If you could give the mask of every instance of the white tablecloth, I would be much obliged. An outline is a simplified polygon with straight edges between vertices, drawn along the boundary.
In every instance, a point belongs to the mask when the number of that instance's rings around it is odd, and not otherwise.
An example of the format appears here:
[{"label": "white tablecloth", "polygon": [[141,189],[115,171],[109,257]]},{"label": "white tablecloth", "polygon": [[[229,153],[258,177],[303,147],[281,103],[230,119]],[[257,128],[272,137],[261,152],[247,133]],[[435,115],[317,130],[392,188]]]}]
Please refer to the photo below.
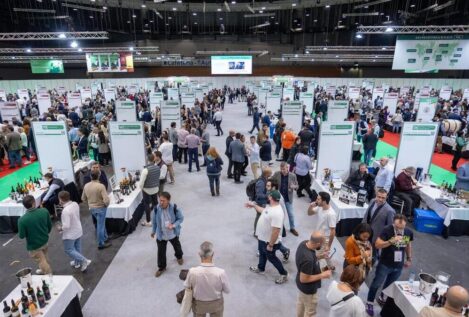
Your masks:
[{"label": "white tablecloth", "polygon": [[96,161],[92,160],[86,161],[79,160],[75,162],[74,161],[73,167],[74,169],[74,173],[76,173],[80,171],[85,168],[86,168],[90,169],[91,165]]},{"label": "white tablecloth", "polygon": [[[0,202],[0,216],[7,216],[11,217],[16,216],[20,217],[24,214],[25,210],[25,209],[22,203],[17,203],[16,201],[12,201],[10,198],[6,198]],[[44,190],[37,190],[31,194],[35,198],[36,204],[36,206],[40,206],[41,200],[40,200],[42,193],[46,191]]]},{"label": "white tablecloth", "polygon": [[[73,276],[57,275],[53,277],[53,287],[51,290],[51,300],[44,308],[39,310],[42,317],[54,317],[61,316],[62,314],[73,299],[83,291],[83,288]],[[11,299],[18,301],[21,297],[21,285],[18,285],[5,299],[7,303],[11,303]],[[44,276],[32,275],[33,284],[32,286],[35,290],[37,286],[42,286],[42,278],[48,283],[48,276]]]},{"label": "white tablecloth", "polygon": [[469,221],[469,207],[461,207],[451,208],[438,202],[434,199],[440,198],[441,189],[436,188],[425,185],[419,189],[421,200],[427,205],[429,209],[434,210],[438,215],[444,219],[444,226],[449,227],[452,220],[465,220]]},{"label": "white tablecloth", "polygon": [[[396,305],[402,312],[406,317],[417,317],[420,312],[424,307],[429,305],[431,294],[422,294],[423,296],[412,295],[408,292],[400,288],[402,287],[406,287],[410,284],[406,281],[397,281],[392,284],[387,288],[383,291],[386,296],[393,298]],[[439,287],[439,291],[440,295],[444,293],[447,289],[447,287],[437,281],[437,287]],[[418,290],[419,282],[415,281],[413,285],[413,290],[417,293],[421,294]]]},{"label": "white tablecloth", "polygon": [[110,203],[107,210],[106,218],[115,218],[124,219],[127,223],[132,217],[132,215],[142,200],[142,194],[141,189],[138,188],[131,193],[131,194],[127,196],[121,195],[121,197],[124,201],[118,204],[116,204],[113,193],[109,194],[110,199]]},{"label": "white tablecloth", "polygon": [[330,204],[335,211],[337,215],[337,220],[338,222],[343,219],[355,219],[360,218],[361,220],[364,216],[368,207],[366,203],[364,207],[360,207],[355,205],[350,205],[340,201],[338,197],[332,197],[332,195],[326,187],[322,185],[319,179],[313,179],[312,188],[318,192],[322,191],[327,192],[331,195],[331,200]]},{"label": "white tablecloth", "polygon": [[358,142],[359,141],[354,141],[353,146],[353,151],[357,151],[362,152],[362,143]]}]

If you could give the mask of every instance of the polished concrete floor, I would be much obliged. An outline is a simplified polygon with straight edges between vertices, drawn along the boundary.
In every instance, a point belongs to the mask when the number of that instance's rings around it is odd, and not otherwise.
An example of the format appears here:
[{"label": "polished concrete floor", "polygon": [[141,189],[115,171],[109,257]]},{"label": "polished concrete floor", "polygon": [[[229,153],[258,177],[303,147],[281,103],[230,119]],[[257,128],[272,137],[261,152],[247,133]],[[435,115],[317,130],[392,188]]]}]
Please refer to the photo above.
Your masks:
[{"label": "polished concrete floor", "polygon": [[[246,200],[245,187],[252,176],[249,168],[244,184],[238,185],[226,177],[226,164],[222,173],[220,197],[211,197],[205,171],[188,173],[186,165],[176,164],[176,183],[165,187],[173,196],[173,200],[183,210],[185,218],[181,235],[185,264],[179,267],[174,257],[172,247],[168,246],[168,270],[159,278],[154,277],[156,267],[156,243],[150,236],[151,228],[140,227],[125,239],[121,237],[113,241],[113,247],[103,251],[96,251],[92,223],[87,211],[82,207],[82,219],[85,231],[84,244],[84,254],[94,260],[87,273],[79,273],[70,268],[57,232],[52,234],[50,252],[51,262],[56,274],[74,274],[85,290],[82,297],[85,317],[142,315],[177,316],[179,307],[174,295],[184,287],[178,277],[180,269],[198,265],[197,249],[204,240],[213,241],[215,248],[215,263],[226,270],[232,285],[232,293],[225,296],[225,316],[294,316],[297,290],[294,280],[296,273],[294,262],[296,248],[301,241],[307,239],[316,218],[306,216],[307,201],[303,198],[294,200],[295,216],[300,237],[295,237],[290,234],[284,239],[284,244],[292,250],[290,262],[284,266],[290,274],[290,280],[283,286],[273,283],[277,273],[271,264],[267,264],[266,274],[262,276],[251,273],[248,268],[257,263],[256,250],[257,242],[252,236],[252,229],[255,212],[244,207]],[[431,235],[416,233],[414,247],[414,261],[412,270],[432,273],[442,270],[452,274],[452,281],[469,287],[467,264],[469,260],[469,237],[451,237],[447,240]],[[24,243],[15,236],[9,244],[0,248],[0,298],[4,297],[17,284],[13,274],[20,268],[33,265],[26,254]],[[225,132],[224,137],[216,137],[214,130],[211,126],[211,144],[223,153],[225,149],[224,143],[229,127],[247,135],[253,119],[246,116],[245,104],[226,104],[222,126]],[[327,288],[327,282],[320,291],[319,316],[327,316],[328,304],[324,299]],[[341,267],[343,252],[342,246],[345,238],[340,238],[334,246],[339,250],[334,257],[337,267]],[[11,236],[0,236],[0,245],[9,240]],[[363,299],[367,288],[364,284],[360,294]],[[406,280],[410,270],[405,270],[401,278]],[[278,170],[278,163],[274,163],[274,170]],[[11,261],[22,261],[10,266]],[[338,280],[339,272],[333,276]]]}]

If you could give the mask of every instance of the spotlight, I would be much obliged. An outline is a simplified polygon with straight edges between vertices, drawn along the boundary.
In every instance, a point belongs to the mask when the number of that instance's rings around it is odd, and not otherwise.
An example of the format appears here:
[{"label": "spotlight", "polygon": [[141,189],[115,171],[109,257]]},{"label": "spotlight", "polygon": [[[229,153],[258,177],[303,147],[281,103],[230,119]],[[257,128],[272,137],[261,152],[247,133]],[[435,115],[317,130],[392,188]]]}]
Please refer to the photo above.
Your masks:
[{"label": "spotlight", "polygon": [[74,42],[71,42],[70,46],[73,48],[77,48],[78,47],[78,43],[76,41],[72,41]]},{"label": "spotlight", "polygon": [[62,39],[66,38],[66,35],[63,33],[61,33],[61,35],[60,33],[58,37]]},{"label": "spotlight", "polygon": [[27,53],[31,53],[33,51],[29,48],[27,49],[26,50]]},{"label": "spotlight", "polygon": [[357,34],[356,35],[357,40],[358,39],[362,39],[363,37],[363,35],[359,33]]},{"label": "spotlight", "polygon": [[393,32],[393,28],[391,27],[387,27],[385,30],[385,32]]},{"label": "spotlight", "polygon": [[133,51],[135,49],[133,47],[129,47],[129,51]]}]

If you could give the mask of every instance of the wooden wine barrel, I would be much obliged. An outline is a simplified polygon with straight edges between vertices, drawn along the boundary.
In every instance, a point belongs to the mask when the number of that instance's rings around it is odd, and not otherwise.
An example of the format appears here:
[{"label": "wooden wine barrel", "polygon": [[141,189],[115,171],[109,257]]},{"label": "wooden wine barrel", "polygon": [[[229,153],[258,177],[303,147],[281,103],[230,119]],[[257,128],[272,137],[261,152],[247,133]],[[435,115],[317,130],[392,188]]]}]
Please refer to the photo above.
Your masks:
[{"label": "wooden wine barrel", "polygon": [[446,119],[442,121],[440,128],[443,133],[454,133],[458,132],[461,128],[461,121],[452,119]]}]

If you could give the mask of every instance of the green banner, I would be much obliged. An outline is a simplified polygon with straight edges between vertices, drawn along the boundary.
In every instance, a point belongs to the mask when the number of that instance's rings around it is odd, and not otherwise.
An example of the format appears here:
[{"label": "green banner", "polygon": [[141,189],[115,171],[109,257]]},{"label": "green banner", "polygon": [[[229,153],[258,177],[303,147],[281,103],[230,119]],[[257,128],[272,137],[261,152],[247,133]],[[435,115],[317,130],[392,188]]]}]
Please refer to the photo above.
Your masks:
[{"label": "green banner", "polygon": [[32,60],[30,61],[31,69],[33,74],[45,74],[64,73],[64,70],[63,61],[61,60],[43,59],[45,60]]}]

